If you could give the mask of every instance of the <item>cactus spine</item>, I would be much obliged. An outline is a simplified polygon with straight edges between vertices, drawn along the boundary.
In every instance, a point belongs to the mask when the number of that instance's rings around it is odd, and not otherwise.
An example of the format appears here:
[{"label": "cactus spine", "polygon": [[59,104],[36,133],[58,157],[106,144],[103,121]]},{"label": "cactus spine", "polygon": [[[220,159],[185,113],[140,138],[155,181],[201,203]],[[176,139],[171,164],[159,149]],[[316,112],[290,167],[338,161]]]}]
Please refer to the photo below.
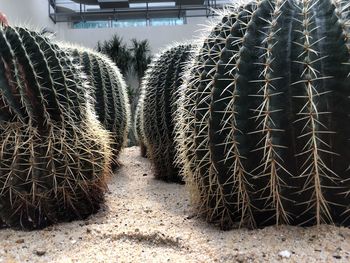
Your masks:
[{"label": "cactus spine", "polygon": [[118,164],[117,158],[122,148],[126,145],[127,139],[127,135],[130,123],[130,107],[127,92],[126,84],[117,66],[106,56],[86,48],[75,46],[70,46],[66,44],[60,44],[63,48],[72,54],[74,62],[81,65],[83,72],[87,75],[88,79],[92,86],[94,91],[92,95],[95,101],[95,110],[98,118],[104,127],[106,129],[112,133],[114,140],[112,147],[114,154],[114,163]]},{"label": "cactus spine", "polygon": [[183,181],[179,176],[178,167],[174,166],[175,153],[174,136],[174,122],[172,116],[175,110],[174,102],[177,100],[176,91],[182,83],[179,78],[183,71],[184,67],[183,63],[188,61],[193,45],[189,44],[180,44],[162,52],[159,56],[155,58],[146,73],[143,85],[143,89],[139,103],[141,134],[140,138],[144,140],[147,150],[147,154],[154,166],[156,178],[178,182]]},{"label": "cactus spine", "polygon": [[89,88],[83,79],[79,70],[74,67],[69,56],[57,46],[41,35],[23,28],[0,27],[0,146],[0,219],[9,226],[29,229],[41,228],[58,221],[85,217],[98,210],[107,188],[106,180],[110,173],[110,161],[109,134],[99,124],[90,105]]},{"label": "cactus spine", "polygon": [[236,223],[253,226],[285,223],[307,225],[333,222],[344,225],[350,225],[349,194],[350,185],[348,163],[350,153],[348,136],[350,128],[347,124],[350,112],[348,100],[349,92],[349,5],[344,1],[318,0],[260,0],[231,10],[213,30],[196,55],[180,93],[177,136],[186,180],[195,187],[200,208],[209,221],[216,221],[223,227],[231,227]]}]

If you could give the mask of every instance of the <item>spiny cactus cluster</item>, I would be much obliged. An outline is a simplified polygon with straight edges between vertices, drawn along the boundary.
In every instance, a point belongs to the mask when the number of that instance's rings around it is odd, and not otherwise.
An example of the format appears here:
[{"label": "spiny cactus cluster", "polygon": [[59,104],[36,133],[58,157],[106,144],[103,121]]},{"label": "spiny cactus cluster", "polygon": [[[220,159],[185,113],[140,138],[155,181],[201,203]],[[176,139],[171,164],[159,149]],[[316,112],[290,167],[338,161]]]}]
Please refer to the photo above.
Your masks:
[{"label": "spiny cactus cluster", "polygon": [[144,138],[143,137],[141,123],[141,109],[140,109],[142,101],[144,97],[145,88],[143,84],[142,84],[140,88],[141,89],[141,93],[139,97],[139,101],[136,108],[135,115],[134,128],[133,126],[136,136],[136,141],[140,142],[139,143],[140,148],[140,152],[141,156],[146,158],[147,156],[147,151]]},{"label": "spiny cactus cluster", "polygon": [[83,72],[87,75],[89,83],[92,85],[93,90],[92,95],[95,102],[95,109],[98,119],[107,130],[110,131],[114,140],[112,144],[113,156],[114,164],[118,165],[117,159],[121,149],[125,146],[127,139],[127,135],[129,127],[130,117],[130,108],[126,85],[122,75],[116,65],[106,56],[83,47],[64,44],[59,45],[64,48],[68,53],[72,54],[74,63],[80,65]]},{"label": "spiny cactus cluster", "polygon": [[180,90],[179,108],[176,114],[177,140],[179,144],[180,159],[186,180],[192,187],[199,208],[209,221],[214,221],[227,228],[237,225],[261,226],[282,223],[304,225],[333,223],[350,226],[350,143],[349,139],[350,93],[349,75],[350,71],[350,6],[346,0],[260,0],[233,9],[214,27],[188,68],[185,80]]},{"label": "spiny cactus cluster", "polygon": [[180,44],[167,49],[154,59],[147,72],[143,84],[138,109],[140,117],[136,118],[139,136],[146,146],[147,150],[147,155],[154,166],[156,179],[157,178],[180,183],[182,179],[179,175],[179,170],[177,166],[174,166],[175,153],[174,130],[174,122],[172,116],[176,109],[177,92],[176,91],[180,86],[182,82],[180,77],[184,69],[184,65],[190,57],[191,51],[193,48],[193,44]]},{"label": "spiny cactus cluster", "polygon": [[110,174],[110,164],[111,154],[109,133],[100,126],[90,102],[89,87],[69,56],[60,48],[38,33],[23,28],[5,27],[0,26],[0,215],[0,219],[8,226],[30,229],[41,228],[58,221],[85,217],[96,211],[103,199],[106,188],[106,179]]}]

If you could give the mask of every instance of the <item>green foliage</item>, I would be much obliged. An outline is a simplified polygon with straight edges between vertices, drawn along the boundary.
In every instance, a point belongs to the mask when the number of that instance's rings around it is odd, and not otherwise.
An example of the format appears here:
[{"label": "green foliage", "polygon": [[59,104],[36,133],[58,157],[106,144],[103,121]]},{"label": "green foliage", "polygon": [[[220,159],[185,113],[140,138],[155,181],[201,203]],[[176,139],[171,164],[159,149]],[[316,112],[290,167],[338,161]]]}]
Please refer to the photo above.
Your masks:
[{"label": "green foliage", "polygon": [[107,188],[106,180],[110,173],[110,161],[109,134],[102,128],[96,119],[90,103],[90,87],[86,85],[84,78],[81,73],[73,64],[69,56],[60,48],[42,35],[24,28],[0,27],[0,163],[0,219],[8,226],[30,229],[41,228],[58,221],[85,217],[98,210]]},{"label": "green foliage", "polygon": [[187,71],[185,81],[180,90],[179,108],[176,115],[180,158],[186,180],[190,185],[200,212],[206,216],[208,221],[218,222],[224,229],[237,225],[248,225],[252,227],[284,223],[296,225],[309,225],[325,223],[333,223],[350,226],[350,177],[349,162],[350,106],[349,67],[350,55],[349,41],[350,25],[350,7],[347,1],[315,0],[260,0],[227,11],[219,24],[214,27],[195,56]]},{"label": "green foliage", "polygon": [[136,72],[139,79],[140,80],[142,79],[146,71],[149,64],[151,63],[152,57],[150,54],[150,49],[149,45],[148,40],[137,41],[136,39],[132,39],[132,47],[130,48],[131,54],[131,65],[135,72]]},{"label": "green foliage", "polygon": [[117,35],[113,35],[111,39],[107,40],[102,43],[98,42],[97,47],[97,51],[106,55],[115,63],[120,70],[123,75],[125,75],[128,71],[130,65],[131,55],[130,51],[125,43],[123,43],[123,39]]},{"label": "green foliage", "polygon": [[175,153],[174,138],[174,122],[172,116],[176,109],[177,90],[181,84],[181,77],[184,67],[184,63],[189,60],[193,44],[180,44],[166,50],[156,57],[148,70],[142,85],[142,89],[136,116],[136,129],[141,140],[147,149],[147,154],[153,164],[156,178],[178,182],[183,181],[179,174],[178,166],[174,166]]},{"label": "green foliage", "polygon": [[133,69],[136,73],[139,79],[142,79],[149,63],[150,63],[152,58],[150,54],[150,49],[148,40],[143,40],[139,41],[135,39],[131,39],[131,46],[130,48],[124,43],[122,38],[117,35],[113,35],[111,39],[107,40],[102,43],[99,41],[97,44],[96,49],[97,51],[106,55],[117,65],[121,72],[124,76],[128,73],[129,69]]},{"label": "green foliage", "polygon": [[[98,42],[96,49],[111,58],[120,69],[123,75],[126,76],[126,79],[130,79],[130,77],[133,77],[132,74],[136,74],[139,86],[141,84],[141,80],[144,75],[148,65],[151,61],[150,49],[148,40],[137,41],[136,39],[132,39],[130,48],[124,43],[122,39],[115,34],[111,39],[102,43]],[[131,113],[132,122],[134,122],[135,111],[139,95],[140,86],[134,87],[129,83],[127,88],[128,92],[129,101],[131,106]],[[128,134],[129,146],[137,145],[136,134],[135,130],[131,127]]]}]

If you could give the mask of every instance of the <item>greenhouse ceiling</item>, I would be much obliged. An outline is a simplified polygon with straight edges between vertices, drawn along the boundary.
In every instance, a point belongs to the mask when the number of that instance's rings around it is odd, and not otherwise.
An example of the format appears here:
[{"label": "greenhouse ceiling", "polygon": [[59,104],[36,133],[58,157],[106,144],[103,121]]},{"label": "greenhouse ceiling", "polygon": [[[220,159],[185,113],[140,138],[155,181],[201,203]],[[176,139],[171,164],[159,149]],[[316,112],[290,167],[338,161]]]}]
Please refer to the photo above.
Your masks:
[{"label": "greenhouse ceiling", "polygon": [[171,18],[176,17],[181,18],[203,16],[214,16],[213,8],[219,8],[228,3],[232,2],[232,0],[177,0],[173,1],[169,0],[48,0],[48,10],[50,18],[55,22],[74,22],[85,21],[108,20],[146,19],[159,18]]}]

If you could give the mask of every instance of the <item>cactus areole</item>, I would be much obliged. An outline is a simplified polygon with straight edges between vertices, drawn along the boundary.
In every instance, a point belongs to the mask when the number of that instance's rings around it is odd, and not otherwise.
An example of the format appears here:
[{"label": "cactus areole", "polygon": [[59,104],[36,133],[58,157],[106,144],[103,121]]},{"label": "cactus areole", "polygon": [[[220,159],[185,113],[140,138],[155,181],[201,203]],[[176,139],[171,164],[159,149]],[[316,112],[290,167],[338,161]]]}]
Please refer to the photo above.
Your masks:
[{"label": "cactus areole", "polygon": [[[301,225],[311,225],[325,223],[334,223],[349,226],[350,222],[350,56],[350,5],[348,1],[316,0],[262,0],[232,9],[226,13],[221,22],[213,29],[194,59],[193,66],[188,73],[183,87],[178,120],[180,129],[178,139],[185,169],[185,177],[196,187],[198,205],[209,221],[216,221],[226,228],[236,224],[258,226],[283,223]],[[192,138],[193,144],[183,143],[187,138]]]}]

